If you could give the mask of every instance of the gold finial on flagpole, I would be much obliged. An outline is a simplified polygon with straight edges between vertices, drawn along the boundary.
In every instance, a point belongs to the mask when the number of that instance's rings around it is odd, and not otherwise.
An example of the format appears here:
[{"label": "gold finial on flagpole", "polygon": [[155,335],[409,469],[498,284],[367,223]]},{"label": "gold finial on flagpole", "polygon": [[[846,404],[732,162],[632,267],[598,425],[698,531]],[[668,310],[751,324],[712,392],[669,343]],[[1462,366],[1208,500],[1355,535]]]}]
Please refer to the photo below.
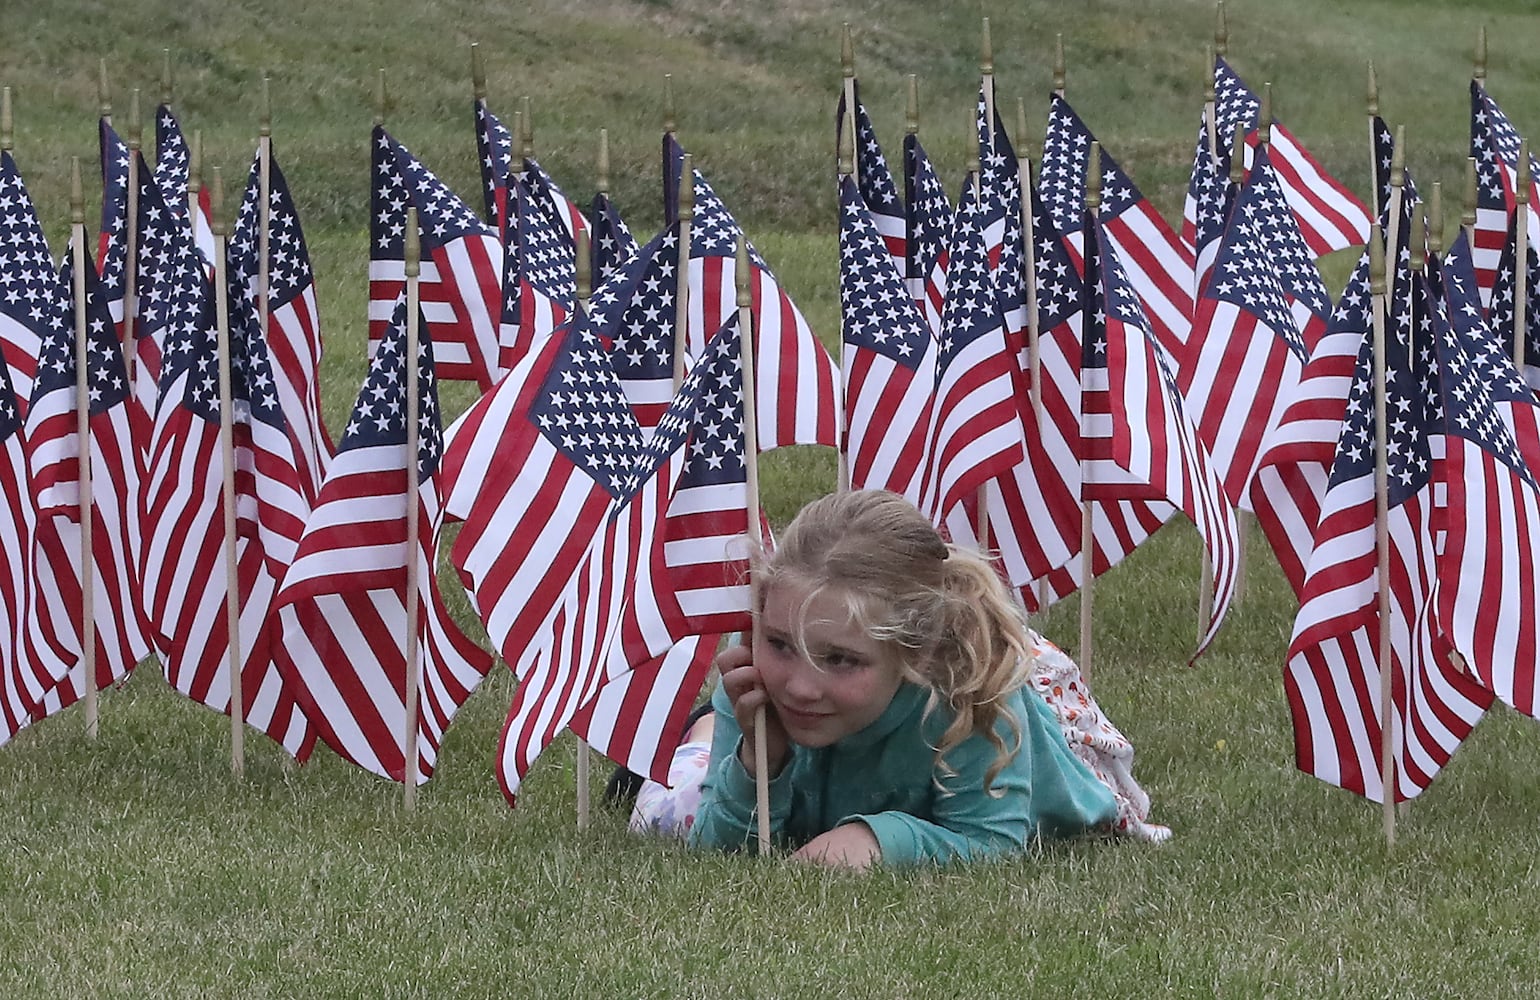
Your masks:
[{"label": "gold finial on flagpole", "polygon": [[375,113],[373,123],[375,127],[383,127],[386,119],[387,97],[387,83],[386,70],[382,67],[378,72],[375,95]]},{"label": "gold finial on flagpole", "polygon": [[1392,188],[1402,187],[1404,183],[1405,159],[1404,147],[1405,143],[1405,125],[1398,125],[1395,132],[1395,142],[1393,150],[1389,182]]},{"label": "gold finial on flagpole", "polygon": [[1273,109],[1272,86],[1270,82],[1265,82],[1261,96],[1257,122],[1259,143],[1264,149],[1270,145],[1271,135],[1271,127],[1273,120]]},{"label": "gold finial on flagpole", "polygon": [[677,133],[677,122],[672,74],[664,74],[663,129],[666,135],[673,135]]},{"label": "gold finial on flagpole", "polygon": [[1441,256],[1444,249],[1444,242],[1443,238],[1445,222],[1442,203],[1442,184],[1438,181],[1433,181],[1428,208],[1428,242],[1429,250],[1432,254]]},{"label": "gold finial on flagpole", "polygon": [[1380,226],[1378,222],[1371,224],[1369,244],[1369,265],[1370,287],[1371,295],[1384,295],[1386,290],[1386,269],[1384,235]]},{"label": "gold finial on flagpole", "polygon": [[142,126],[140,110],[140,102],[141,92],[139,87],[131,90],[128,118],[125,133],[126,142],[131,152],[136,152],[140,150],[142,143]]},{"label": "gold finial on flagpole", "polygon": [[1413,206],[1411,214],[1411,224],[1409,241],[1410,245],[1410,266],[1413,272],[1419,273],[1426,269],[1426,246],[1427,222],[1424,213],[1424,206],[1419,204]]},{"label": "gold finial on flagpole", "polygon": [[100,58],[99,64],[98,89],[97,89],[100,114],[110,125],[112,114],[112,107],[108,77],[107,64],[105,58]]},{"label": "gold finial on flagpole", "polygon": [[1475,51],[1472,78],[1478,82],[1484,82],[1487,75],[1488,48],[1486,27],[1483,25],[1479,27]]},{"label": "gold finial on flagpole", "polygon": [[1062,33],[1057,33],[1055,43],[1055,53],[1052,70],[1053,74],[1053,89],[1056,94],[1063,96],[1065,92],[1066,82],[1066,60]]},{"label": "gold finial on flagpole", "polygon": [[1532,175],[1528,139],[1521,139],[1519,149],[1515,189],[1515,200],[1516,204],[1528,205],[1531,199]]},{"label": "gold finial on flagpole", "polygon": [[0,151],[10,152],[14,147],[14,122],[11,87],[0,88]]},{"label": "gold finial on flagpole", "polygon": [[1216,54],[1221,57],[1228,55],[1228,30],[1224,0],[1218,0],[1216,7],[1216,19],[1214,37],[1214,46]]},{"label": "gold finial on flagpole", "polygon": [[853,41],[850,23],[847,21],[842,24],[841,37],[841,66],[843,78],[848,79],[854,78],[855,74]]},{"label": "gold finial on flagpole", "polygon": [[71,161],[70,184],[70,210],[72,224],[84,224],[84,198],[79,156],[72,156]]},{"label": "gold finial on flagpole", "polygon": [[601,128],[599,132],[599,144],[597,164],[597,179],[596,190],[601,195],[608,195],[610,188],[610,154],[607,128]]},{"label": "gold finial on flagpole", "polygon": [[994,71],[993,62],[993,52],[989,19],[986,15],[982,18],[981,39],[981,49],[980,72],[984,75],[992,75]]},{"label": "gold finial on flagpole", "polygon": [[1229,178],[1232,183],[1238,185],[1243,184],[1246,174],[1245,155],[1245,138],[1247,131],[1245,123],[1237,122],[1234,128],[1230,156],[1230,171]]},{"label": "gold finial on flagpole", "polygon": [[270,77],[264,72],[261,80],[259,114],[259,137],[270,137],[272,133],[272,120],[270,86]]},{"label": "gold finial on flagpole", "polygon": [[1099,211],[1102,199],[1102,173],[1100,165],[1101,151],[1099,141],[1093,140],[1090,145],[1087,161],[1085,184],[1086,188],[1086,195],[1085,199],[1087,211],[1094,217]]},{"label": "gold finial on flagpole", "polygon": [[908,136],[917,134],[919,126],[919,101],[917,75],[912,73],[906,76],[906,89],[907,93],[906,104],[905,131]]},{"label": "gold finial on flagpole", "polygon": [[522,156],[526,159],[534,159],[534,147],[532,117],[532,102],[530,97],[526,95],[521,102],[520,136]]},{"label": "gold finial on flagpole", "polygon": [[1379,116],[1379,90],[1373,60],[1368,61],[1367,76],[1366,109],[1369,116]]},{"label": "gold finial on flagpole", "polygon": [[487,92],[485,72],[478,44],[474,42],[470,44],[471,65],[473,88],[473,98],[478,101],[485,100]]}]

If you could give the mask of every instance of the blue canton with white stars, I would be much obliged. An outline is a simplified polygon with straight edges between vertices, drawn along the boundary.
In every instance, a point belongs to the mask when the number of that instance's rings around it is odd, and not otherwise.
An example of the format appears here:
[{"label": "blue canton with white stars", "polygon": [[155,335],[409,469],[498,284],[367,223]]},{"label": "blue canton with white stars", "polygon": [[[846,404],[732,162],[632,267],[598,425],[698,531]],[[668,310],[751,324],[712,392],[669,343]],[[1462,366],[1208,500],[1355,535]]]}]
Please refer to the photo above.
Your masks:
[{"label": "blue canton with white stars", "polygon": [[[1089,149],[1094,137],[1066,100],[1055,94],[1052,99],[1047,134],[1045,141],[1040,188],[1061,232],[1078,232],[1085,209],[1085,192]],[[1102,195],[1101,211],[1104,218],[1113,218],[1144,199],[1143,195],[1107,152],[1101,153]]]},{"label": "blue canton with white stars", "polygon": [[[87,360],[86,382],[91,415],[103,413],[127,399],[128,384],[121,346],[113,325],[104,291],[91,264],[88,247],[85,252]],[[76,348],[76,302],[73,294],[74,280],[73,254],[67,254],[59,272],[59,288],[72,290],[59,295],[57,322],[42,339],[33,394],[34,402],[49,393],[62,390],[73,394],[77,383]]]},{"label": "blue canton with white stars", "polygon": [[397,167],[404,190],[418,210],[422,249],[426,254],[468,234],[483,234],[489,231],[486,223],[468,206],[401,144],[395,142],[394,149]]},{"label": "blue canton with white stars", "polygon": [[52,308],[59,295],[55,270],[36,212],[9,151],[0,151],[0,313],[40,335],[46,333],[53,319]]},{"label": "blue canton with white stars", "polygon": [[555,360],[531,406],[528,417],[558,452],[617,499],[635,487],[633,478],[643,446],[641,429],[625,398],[603,342],[585,323],[569,326]]},{"label": "blue canton with white stars", "polygon": [[928,276],[942,253],[953,213],[949,200],[917,136],[910,133],[905,139],[907,242],[910,259],[910,272],[906,277],[923,278]]},{"label": "blue canton with white stars", "polygon": [[532,160],[525,160],[526,170],[516,181],[522,190],[517,200],[520,265],[523,280],[541,294],[570,310],[574,304],[576,275],[574,247],[563,225],[550,217],[545,207],[551,203],[542,183],[543,172]]},{"label": "blue canton with white stars", "polygon": [[679,395],[693,399],[695,406],[695,422],[679,484],[682,488],[745,482],[747,471],[744,448],[744,413],[742,391],[740,314],[735,310],[708,343],[706,351],[692,369]]},{"label": "blue canton with white stars", "polygon": [[1021,185],[1018,160],[998,112],[988,119],[982,86],[975,108],[975,123],[979,138],[980,182],[983,195],[980,228],[988,234],[1001,232],[1000,254],[993,270],[994,281],[1001,297],[1001,308],[1007,312],[1022,306],[1025,301],[1025,282],[1021,259],[1022,234],[1021,217]]},{"label": "blue canton with white stars", "polygon": [[506,185],[506,178],[512,166],[512,138],[510,132],[488,108],[485,100],[477,99],[474,103],[474,110],[480,170],[483,181],[483,196],[486,221],[497,222],[496,190]]},{"label": "blue canton with white stars", "polygon": [[975,176],[970,174],[966,180],[949,248],[948,279],[943,309],[937,371],[938,384],[951,361],[961,350],[989,331],[1003,326],[998,302],[989,272],[983,236],[977,224],[980,208]]},{"label": "blue canton with white stars", "polygon": [[[1509,217],[1507,236],[1500,258],[1487,314],[1488,322],[1496,334],[1511,347],[1515,339],[1516,311],[1515,299],[1517,270],[1515,264],[1517,253],[1516,213]],[[1527,248],[1525,277],[1527,299],[1525,341],[1525,362],[1531,365],[1540,360],[1540,308],[1536,308],[1537,282],[1540,282],[1540,256],[1531,244]]]},{"label": "blue canton with white stars", "polygon": [[840,280],[842,335],[846,343],[879,353],[913,371],[918,366],[930,337],[929,328],[892,264],[881,236],[852,177],[844,177],[840,184]]},{"label": "blue canton with white stars", "polygon": [[[406,304],[404,296],[398,300],[389,325],[382,338],[337,449],[339,454],[356,448],[402,446],[407,440],[406,425],[407,357]],[[424,481],[437,471],[443,450],[443,436],[430,337],[426,336],[426,324],[419,319],[418,370],[418,459],[420,476]]]},{"label": "blue canton with white stars", "polygon": [[179,219],[187,219],[188,187],[190,180],[190,153],[183,133],[175,116],[169,107],[163,104],[156,109],[156,161],[154,176],[163,200]]},{"label": "blue canton with white stars", "polygon": [[675,330],[675,296],[677,284],[678,224],[661,233],[598,288],[590,300],[586,326],[611,344],[610,361],[617,376],[623,381],[672,379]]},{"label": "blue canton with white stars", "polygon": [[[268,287],[270,308],[277,309],[289,303],[313,284],[313,273],[299,220],[284,175],[275,159],[270,160],[268,223],[269,231]],[[249,295],[256,296],[255,284],[258,276],[260,188],[258,166],[254,162],[229,246],[229,265],[232,271],[241,274]]]}]

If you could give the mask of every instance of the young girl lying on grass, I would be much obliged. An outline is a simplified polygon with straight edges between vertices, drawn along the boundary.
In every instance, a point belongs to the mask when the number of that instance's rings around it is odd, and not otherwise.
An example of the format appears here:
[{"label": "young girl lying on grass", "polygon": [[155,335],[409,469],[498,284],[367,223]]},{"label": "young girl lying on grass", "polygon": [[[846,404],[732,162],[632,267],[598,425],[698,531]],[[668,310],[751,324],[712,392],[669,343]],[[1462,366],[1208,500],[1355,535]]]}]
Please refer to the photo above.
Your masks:
[{"label": "young girl lying on grass", "polygon": [[751,645],[727,647],[714,660],[722,678],[711,703],[715,712],[696,721],[674,758],[671,789],[650,783],[640,791],[632,827],[687,834],[692,844],[730,850],[752,847],[756,841],[753,729],[757,709],[765,709],[772,838],[802,859],[850,867],[984,858],[1024,852],[1038,837],[1070,835],[1118,826],[1119,804],[1112,791],[1068,746],[1053,710],[1030,688],[1035,643],[1011,594],[982,557],[947,545],[917,509],[896,494],[860,490],[823,497],[802,509],[771,554],[754,565],[760,596]]}]

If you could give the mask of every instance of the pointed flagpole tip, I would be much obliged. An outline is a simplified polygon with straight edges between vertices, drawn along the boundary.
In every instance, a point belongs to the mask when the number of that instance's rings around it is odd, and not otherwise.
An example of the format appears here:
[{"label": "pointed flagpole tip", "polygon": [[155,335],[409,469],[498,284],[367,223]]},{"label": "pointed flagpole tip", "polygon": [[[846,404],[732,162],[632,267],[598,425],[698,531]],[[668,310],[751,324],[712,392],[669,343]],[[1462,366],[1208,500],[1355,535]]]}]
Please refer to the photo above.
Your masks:
[{"label": "pointed flagpole tip", "polygon": [[586,227],[578,231],[575,242],[575,293],[579,308],[585,311],[592,292],[593,282],[590,236]]},{"label": "pointed flagpole tip", "polygon": [[470,47],[473,90],[473,98],[478,101],[485,100],[487,93],[486,78],[478,43],[473,42]]},{"label": "pointed flagpole tip", "polygon": [[1465,191],[1464,203],[1462,207],[1462,225],[1468,228],[1474,226],[1477,216],[1479,192],[1478,171],[1475,157],[1467,157]]},{"label": "pointed flagpole tip", "polygon": [[1101,147],[1099,141],[1092,140],[1087,159],[1085,180],[1086,190],[1086,208],[1094,217],[1100,208],[1102,197]]},{"label": "pointed flagpole tip", "polygon": [[1269,146],[1271,139],[1271,127],[1274,120],[1272,83],[1264,82],[1258,114],[1257,125],[1259,143],[1264,147]]},{"label": "pointed flagpole tip", "polygon": [[373,123],[375,127],[383,127],[386,121],[387,99],[387,80],[386,71],[383,67],[378,70],[375,95],[375,113]]},{"label": "pointed flagpole tip", "polygon": [[736,250],[736,265],[735,269],[736,303],[739,309],[746,309],[752,306],[752,298],[750,288],[750,264],[745,237],[741,232],[737,235]]},{"label": "pointed flagpole tip", "polygon": [[1204,100],[1206,105],[1213,105],[1216,100],[1216,90],[1214,69],[1216,59],[1214,46],[1211,44],[1206,47],[1205,60],[1203,68],[1202,77],[1204,84]]},{"label": "pointed flagpole tip", "polygon": [[1428,239],[1429,251],[1436,255],[1442,255],[1444,247],[1444,232],[1445,222],[1442,203],[1442,183],[1434,180],[1428,207]]},{"label": "pointed flagpole tip", "polygon": [[142,138],[142,128],[140,108],[141,92],[140,88],[133,88],[131,92],[126,133],[127,145],[131,151],[137,151],[141,148]]},{"label": "pointed flagpole tip", "polygon": [[1062,32],[1056,35],[1055,52],[1052,70],[1053,74],[1053,91],[1061,96],[1064,94],[1066,85],[1066,60]]},{"label": "pointed flagpole tip", "polygon": [[1214,47],[1217,55],[1224,56],[1228,54],[1228,28],[1224,0],[1218,0],[1216,7],[1216,17],[1214,37]]},{"label": "pointed flagpole tip", "polygon": [[597,190],[599,194],[608,196],[610,188],[610,155],[608,135],[608,129],[601,128],[599,132],[599,141],[597,165]]},{"label": "pointed flagpole tip", "polygon": [[678,191],[678,217],[681,222],[689,222],[693,217],[694,212],[693,159],[693,154],[689,153],[682,154]]},{"label": "pointed flagpole tip", "polygon": [[1367,76],[1366,103],[1367,114],[1372,117],[1379,115],[1379,90],[1373,60],[1368,61]]},{"label": "pointed flagpole tip", "polygon": [[1413,207],[1411,214],[1411,226],[1409,235],[1411,258],[1410,263],[1411,269],[1415,272],[1422,272],[1426,265],[1426,251],[1427,223],[1422,204]]},{"label": "pointed flagpole tip", "polygon": [[918,133],[919,125],[919,100],[917,75],[911,73],[906,76],[906,105],[905,128],[907,135],[914,135]]},{"label": "pointed flagpole tip", "polygon": [[1517,204],[1530,204],[1532,182],[1532,173],[1528,139],[1521,139],[1519,149],[1515,188],[1515,199]]},{"label": "pointed flagpole tip", "polygon": [[988,76],[993,74],[994,70],[993,61],[993,51],[990,28],[990,21],[987,16],[982,18],[980,70],[981,74]]},{"label": "pointed flagpole tip", "polygon": [[1378,222],[1371,225],[1368,247],[1369,255],[1370,289],[1372,294],[1383,295],[1386,290],[1386,268],[1384,234]]},{"label": "pointed flagpole tip", "polygon": [[1472,78],[1479,82],[1485,81],[1487,74],[1488,46],[1486,26],[1479,26],[1474,58]]},{"label": "pointed flagpole tip", "polygon": [[1405,125],[1398,125],[1396,129],[1389,182],[1394,187],[1401,187],[1404,183],[1405,161]]},{"label": "pointed flagpole tip", "polygon": [[168,107],[173,103],[173,82],[171,52],[170,48],[162,48],[163,58],[162,62],[160,103]]},{"label": "pointed flagpole tip", "polygon": [[108,78],[107,64],[104,57],[99,62],[98,89],[98,99],[100,114],[103,118],[111,119],[112,114],[112,108]]},{"label": "pointed flagpole tip", "polygon": [[841,62],[842,76],[846,79],[854,78],[855,74],[853,41],[851,27],[848,21],[842,24],[841,37]]},{"label": "pointed flagpole tip", "polygon": [[409,207],[407,213],[404,234],[403,250],[404,254],[404,275],[409,278],[414,278],[420,275],[421,252],[418,215],[415,207]]},{"label": "pointed flagpole tip", "polygon": [[677,122],[672,74],[664,74],[663,114],[663,129],[665,134],[673,135],[677,134]]},{"label": "pointed flagpole tip", "polygon": [[223,237],[227,235],[227,226],[223,216],[223,208],[224,194],[221,168],[213,165],[210,169],[210,204],[212,220],[212,230],[216,237]]},{"label": "pointed flagpole tip", "polygon": [[10,152],[14,147],[14,120],[11,87],[0,88],[0,151]]},{"label": "pointed flagpole tip", "polygon": [[272,132],[272,118],[270,84],[270,78],[265,72],[261,78],[259,116],[259,137],[270,137]]},{"label": "pointed flagpole tip", "polygon": [[79,156],[72,156],[70,174],[70,210],[72,224],[84,224],[84,200],[80,161]]},{"label": "pointed flagpole tip", "polygon": [[532,102],[530,96],[524,96],[521,102],[522,115],[520,121],[520,139],[522,156],[526,159],[534,159],[534,151],[532,117]]},{"label": "pointed flagpole tip", "polygon": [[1244,123],[1238,121],[1234,127],[1230,152],[1230,171],[1229,180],[1237,186],[1243,183],[1246,175],[1245,154],[1245,140],[1247,129]]}]

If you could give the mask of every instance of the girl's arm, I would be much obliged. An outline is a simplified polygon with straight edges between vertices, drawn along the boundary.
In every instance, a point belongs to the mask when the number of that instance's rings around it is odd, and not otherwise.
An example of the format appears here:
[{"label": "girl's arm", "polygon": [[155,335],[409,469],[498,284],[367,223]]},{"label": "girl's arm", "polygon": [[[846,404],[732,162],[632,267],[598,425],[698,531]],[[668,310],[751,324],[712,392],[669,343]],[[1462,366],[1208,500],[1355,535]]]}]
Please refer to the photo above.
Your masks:
[{"label": "girl's arm", "polygon": [[[709,769],[702,786],[700,804],[689,835],[691,846],[707,846],[725,850],[757,850],[756,782],[743,766],[739,754],[743,735],[724,687],[719,686],[713,697],[715,724]],[[791,802],[790,760],[770,782],[770,824],[772,840],[781,841]]]}]

